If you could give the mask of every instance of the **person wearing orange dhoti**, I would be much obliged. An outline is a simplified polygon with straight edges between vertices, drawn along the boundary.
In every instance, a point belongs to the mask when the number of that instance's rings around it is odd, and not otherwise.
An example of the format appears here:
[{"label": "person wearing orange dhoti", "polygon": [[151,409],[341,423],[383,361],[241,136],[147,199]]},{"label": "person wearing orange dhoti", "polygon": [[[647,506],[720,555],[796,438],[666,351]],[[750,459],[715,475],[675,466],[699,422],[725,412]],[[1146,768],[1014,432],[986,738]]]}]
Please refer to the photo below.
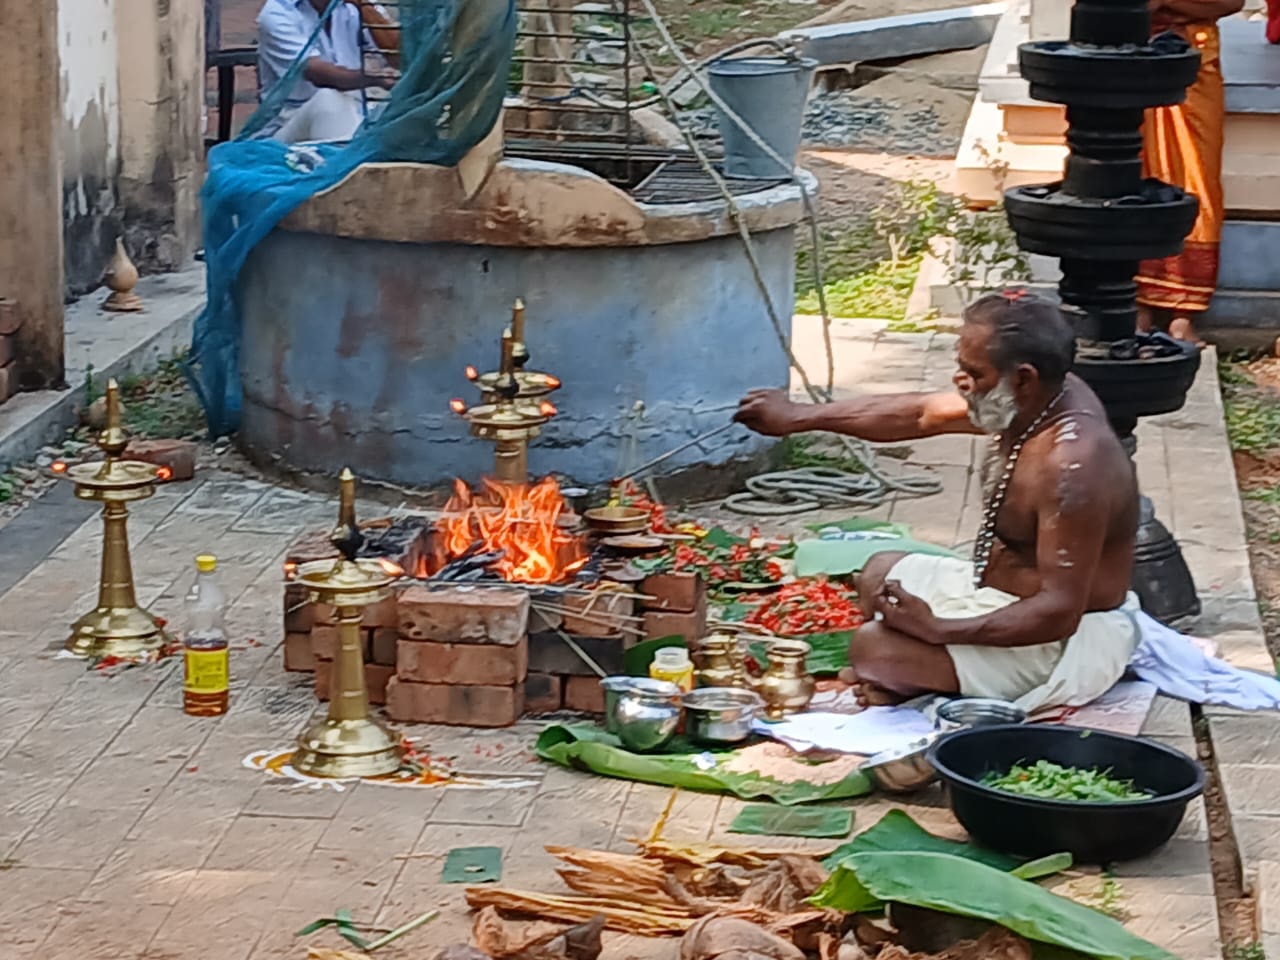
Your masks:
[{"label": "person wearing orange dhoti", "polygon": [[1151,329],[1155,310],[1167,313],[1170,334],[1180,339],[1195,341],[1194,319],[1208,308],[1217,281],[1219,245],[1224,214],[1221,174],[1225,109],[1217,20],[1243,8],[1243,0],[1150,0],[1153,34],[1173,29],[1201,52],[1201,61],[1197,78],[1181,104],[1147,110],[1143,127],[1143,174],[1180,187],[1199,197],[1199,215],[1180,255],[1142,262],[1137,279],[1141,329]]}]

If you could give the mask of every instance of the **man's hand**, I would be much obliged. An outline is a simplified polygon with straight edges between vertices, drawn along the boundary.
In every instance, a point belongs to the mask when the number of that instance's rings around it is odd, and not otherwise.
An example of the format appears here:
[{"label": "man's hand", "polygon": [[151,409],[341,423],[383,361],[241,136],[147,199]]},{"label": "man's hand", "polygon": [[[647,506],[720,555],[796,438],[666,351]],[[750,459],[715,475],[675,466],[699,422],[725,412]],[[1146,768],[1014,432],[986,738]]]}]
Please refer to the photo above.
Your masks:
[{"label": "man's hand", "polygon": [[941,644],[945,642],[940,622],[926,601],[904,589],[899,581],[888,580],[873,601],[874,612],[880,614],[885,627],[930,644]]},{"label": "man's hand", "polygon": [[733,419],[761,435],[780,437],[803,431],[800,414],[804,405],[793,403],[784,390],[752,390],[741,401]]}]

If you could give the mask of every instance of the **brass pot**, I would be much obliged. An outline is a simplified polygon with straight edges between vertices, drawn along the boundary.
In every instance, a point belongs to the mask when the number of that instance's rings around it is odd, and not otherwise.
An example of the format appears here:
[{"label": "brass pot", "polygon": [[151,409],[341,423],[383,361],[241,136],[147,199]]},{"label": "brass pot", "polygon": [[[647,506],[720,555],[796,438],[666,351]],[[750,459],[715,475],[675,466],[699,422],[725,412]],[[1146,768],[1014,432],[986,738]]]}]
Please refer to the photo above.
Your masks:
[{"label": "brass pot", "polygon": [[736,638],[729,633],[715,633],[699,641],[693,654],[697,668],[695,676],[700,687],[744,687],[748,684],[743,652]]},{"label": "brass pot", "polygon": [[806,669],[806,658],[811,649],[809,644],[801,640],[780,639],[772,642],[767,651],[768,667],[760,678],[752,681],[751,686],[765,700],[767,717],[776,720],[791,714],[802,712],[807,708],[815,692],[816,682]]},{"label": "brass pot", "polygon": [[624,534],[639,533],[648,529],[650,520],[649,512],[633,506],[606,506],[589,509],[583,515],[584,520],[591,529],[608,534]]}]

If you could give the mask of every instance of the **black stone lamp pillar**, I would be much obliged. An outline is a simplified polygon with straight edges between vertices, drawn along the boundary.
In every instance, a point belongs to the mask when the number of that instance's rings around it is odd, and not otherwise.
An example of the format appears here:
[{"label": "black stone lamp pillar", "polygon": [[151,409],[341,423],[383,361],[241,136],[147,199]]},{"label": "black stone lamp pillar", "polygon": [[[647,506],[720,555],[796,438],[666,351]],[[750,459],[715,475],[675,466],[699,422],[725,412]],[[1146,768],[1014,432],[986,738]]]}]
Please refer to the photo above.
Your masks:
[{"label": "black stone lamp pillar", "polygon": [[[1098,394],[1116,431],[1132,456],[1137,418],[1179,410],[1199,367],[1199,350],[1161,334],[1137,335],[1136,282],[1139,260],[1178,254],[1198,212],[1197,197],[1141,174],[1141,126],[1145,108],[1181,103],[1199,68],[1199,53],[1172,32],[1152,38],[1146,0],[1077,0],[1072,9],[1070,40],[1026,43],[1019,50],[1020,68],[1034,99],[1066,105],[1068,156],[1062,181],[1006,191],[1007,217],[1023,251],[1059,257],[1063,276],[1059,288],[1064,312],[1076,329],[1078,341],[1076,371]],[[1166,622],[1199,613],[1199,603],[1190,573],[1175,541],[1143,496],[1132,585],[1149,614]]]}]

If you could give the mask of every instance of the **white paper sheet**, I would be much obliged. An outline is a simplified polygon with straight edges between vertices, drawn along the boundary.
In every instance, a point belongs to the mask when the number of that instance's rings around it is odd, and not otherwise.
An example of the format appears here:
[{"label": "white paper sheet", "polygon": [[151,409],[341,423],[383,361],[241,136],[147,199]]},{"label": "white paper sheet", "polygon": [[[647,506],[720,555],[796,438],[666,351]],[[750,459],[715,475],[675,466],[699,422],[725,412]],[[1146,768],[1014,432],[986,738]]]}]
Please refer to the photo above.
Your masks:
[{"label": "white paper sheet", "polygon": [[884,751],[900,748],[933,732],[933,723],[917,710],[904,707],[876,706],[854,715],[817,712],[798,714],[776,723],[757,719],[755,727],[756,732],[782,742],[798,752],[820,749],[868,756]]}]

